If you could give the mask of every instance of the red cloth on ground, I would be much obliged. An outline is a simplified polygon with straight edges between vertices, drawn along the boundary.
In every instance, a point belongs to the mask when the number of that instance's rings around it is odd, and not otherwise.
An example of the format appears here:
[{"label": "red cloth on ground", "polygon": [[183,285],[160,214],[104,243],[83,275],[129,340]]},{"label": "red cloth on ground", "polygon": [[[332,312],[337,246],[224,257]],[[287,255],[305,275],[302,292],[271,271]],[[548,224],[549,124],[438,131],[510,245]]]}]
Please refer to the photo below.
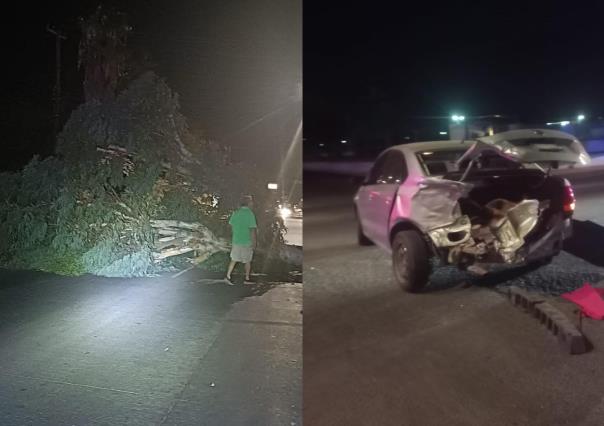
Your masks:
[{"label": "red cloth on ground", "polygon": [[574,303],[581,307],[584,314],[589,317],[595,319],[604,319],[604,289],[594,288],[586,282],[582,287],[574,291],[562,294],[561,297]]}]

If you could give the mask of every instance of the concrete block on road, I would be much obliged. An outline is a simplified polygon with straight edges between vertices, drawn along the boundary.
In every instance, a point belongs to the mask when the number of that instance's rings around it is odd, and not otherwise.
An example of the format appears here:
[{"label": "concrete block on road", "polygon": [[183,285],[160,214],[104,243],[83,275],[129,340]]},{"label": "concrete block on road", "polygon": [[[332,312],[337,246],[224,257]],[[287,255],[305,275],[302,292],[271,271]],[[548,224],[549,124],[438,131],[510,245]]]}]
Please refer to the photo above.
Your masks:
[{"label": "concrete block on road", "polygon": [[511,302],[516,306],[522,308],[527,312],[534,314],[536,305],[541,303],[545,301],[544,297],[537,294],[532,294],[516,286],[512,286],[509,288],[508,295]]},{"label": "concrete block on road", "polygon": [[566,316],[556,308],[545,301],[545,298],[539,295],[535,295],[514,286],[510,288],[508,293],[510,300],[514,306],[522,308],[533,316],[550,331],[553,335],[557,336],[558,340],[565,351],[571,354],[581,354],[587,352],[587,342],[584,336]]},{"label": "concrete block on road", "polygon": [[539,313],[539,321],[546,326],[553,334],[557,336],[560,343],[564,350],[571,354],[581,354],[587,352],[587,343],[585,338],[582,334],[566,316],[556,308],[544,302],[538,305],[536,309]]},{"label": "concrete block on road", "polygon": [[547,303],[543,302],[535,307],[535,311],[537,319],[556,335],[558,329],[557,324],[566,320],[567,321],[566,317],[558,310],[551,305]]},{"label": "concrete block on road", "polygon": [[585,337],[574,327],[571,323],[569,329],[563,329],[559,332],[558,337],[562,346],[569,350],[570,354],[582,354],[587,352],[587,343]]}]

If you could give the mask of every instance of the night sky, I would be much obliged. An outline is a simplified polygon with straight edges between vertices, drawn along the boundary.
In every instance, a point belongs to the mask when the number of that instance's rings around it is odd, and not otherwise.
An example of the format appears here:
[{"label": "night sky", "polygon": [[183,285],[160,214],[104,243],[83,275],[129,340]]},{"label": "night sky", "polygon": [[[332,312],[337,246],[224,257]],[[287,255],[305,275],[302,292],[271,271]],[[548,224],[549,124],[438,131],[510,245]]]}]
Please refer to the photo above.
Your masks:
[{"label": "night sky", "polygon": [[376,126],[390,126],[417,115],[446,115],[462,111],[465,115],[512,114],[525,121],[546,120],[575,116],[580,111],[590,115],[602,114],[604,106],[604,7],[594,2],[524,2],[519,4],[507,1],[493,2],[400,2],[398,7],[372,2],[359,5],[307,1],[304,5],[304,102],[305,138],[314,140],[345,137],[353,126],[373,114],[379,116]]},{"label": "night sky", "polygon": [[[103,5],[114,6],[128,15],[128,22],[135,28],[130,38],[130,47],[138,53],[146,53],[155,65],[154,69],[179,95],[183,112],[187,117],[192,128],[202,131],[209,138],[232,146],[234,156],[257,164],[271,172],[279,167],[281,153],[287,151],[301,118],[302,40],[302,13],[300,0],[162,1],[104,1]],[[13,158],[52,151],[51,120],[55,62],[54,38],[45,29],[48,23],[62,29],[69,38],[64,44],[63,65],[63,89],[67,113],[81,102],[81,74],[77,69],[77,47],[79,39],[78,16],[88,16],[100,1],[85,1],[44,3],[34,6],[23,1],[2,13],[11,23],[1,27],[4,54],[3,83],[0,90],[4,101],[0,125],[3,130],[3,148]],[[298,144],[297,164],[302,156]],[[297,168],[295,160],[287,168]]]}]

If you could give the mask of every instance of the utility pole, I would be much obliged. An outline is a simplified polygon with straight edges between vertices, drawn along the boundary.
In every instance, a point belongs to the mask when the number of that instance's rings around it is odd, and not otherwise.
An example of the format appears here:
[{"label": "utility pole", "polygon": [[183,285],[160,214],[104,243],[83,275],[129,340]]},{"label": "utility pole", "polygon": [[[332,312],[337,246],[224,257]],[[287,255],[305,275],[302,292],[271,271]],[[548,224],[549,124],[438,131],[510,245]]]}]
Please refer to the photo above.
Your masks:
[{"label": "utility pole", "polygon": [[60,127],[61,105],[62,101],[61,94],[61,41],[66,39],[66,36],[59,31],[50,27],[50,25],[46,26],[47,31],[55,36],[56,41],[55,45],[56,63],[56,79],[53,91],[54,104],[53,108],[54,130],[55,137],[59,133]]}]

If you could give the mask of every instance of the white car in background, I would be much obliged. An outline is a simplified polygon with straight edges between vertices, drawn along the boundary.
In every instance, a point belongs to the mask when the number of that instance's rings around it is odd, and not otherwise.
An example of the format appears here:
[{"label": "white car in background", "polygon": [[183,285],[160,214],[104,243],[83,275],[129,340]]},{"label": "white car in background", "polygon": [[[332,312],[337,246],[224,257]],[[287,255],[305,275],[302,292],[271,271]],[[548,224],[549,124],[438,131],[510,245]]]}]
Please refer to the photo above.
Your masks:
[{"label": "white car in background", "polygon": [[456,140],[413,143],[390,147],[379,156],[354,198],[358,222],[358,240],[361,245],[376,244],[391,253],[395,279],[406,291],[418,291],[428,283],[434,257],[444,265],[452,265],[478,273],[486,273],[490,264],[501,263],[514,265],[532,262],[549,262],[562,248],[562,241],[571,234],[571,218],[576,203],[569,181],[550,173],[552,168],[571,167],[578,163],[586,164],[591,160],[580,142],[571,135],[560,131],[535,129],[510,131],[472,140]]}]

